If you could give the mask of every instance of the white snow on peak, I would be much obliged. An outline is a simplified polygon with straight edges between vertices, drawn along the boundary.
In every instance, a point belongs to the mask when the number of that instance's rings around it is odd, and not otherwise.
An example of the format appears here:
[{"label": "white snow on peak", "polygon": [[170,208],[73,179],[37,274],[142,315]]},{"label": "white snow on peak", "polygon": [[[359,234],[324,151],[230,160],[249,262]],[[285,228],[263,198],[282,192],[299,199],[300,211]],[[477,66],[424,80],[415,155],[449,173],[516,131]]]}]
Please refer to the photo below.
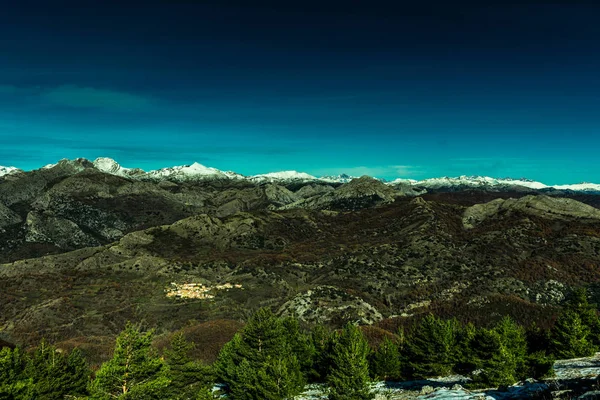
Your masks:
[{"label": "white snow on peak", "polygon": [[282,171],[269,173],[265,174],[255,175],[249,178],[252,180],[261,181],[271,181],[294,180],[299,180],[306,181],[317,180],[316,177],[306,173],[294,171]]},{"label": "white snow on peak", "polygon": [[412,179],[398,178],[394,180],[386,183],[389,185],[404,184],[414,185],[419,182],[419,181]]},{"label": "white snow on peak", "polygon": [[358,178],[358,177],[345,174],[342,174],[333,176],[332,175],[326,176],[322,176],[318,179],[325,182],[332,183],[347,183],[354,179]]},{"label": "white snow on peak", "polygon": [[[247,180],[253,182],[274,182],[278,183],[293,182],[311,182],[346,183],[357,178],[344,174],[333,176],[323,176],[318,178],[310,174],[293,170],[274,172],[250,176],[246,176],[230,171],[224,171],[195,162],[191,165],[175,166],[146,172],[138,168],[124,168],[111,158],[100,157],[93,161],[93,167],[102,172],[136,180],[161,180],[186,181],[221,179]],[[579,192],[600,193],[600,184],[583,182],[575,184],[547,185],[543,183],[526,179],[500,178],[495,178],[484,176],[468,176],[464,175],[456,177],[441,177],[419,180],[399,178],[389,182],[381,179],[381,181],[389,185],[409,185],[420,190],[452,188],[494,189],[501,190],[519,188],[534,190],[561,190]],[[81,158],[73,160],[63,159],[57,164],[47,164],[41,169],[48,169],[65,164],[81,171],[90,167],[89,161]],[[0,167],[0,177],[23,171],[14,167]]]},{"label": "white snow on peak", "polygon": [[110,158],[104,157],[100,157],[93,161],[94,167],[99,170],[106,173],[114,175],[123,176],[127,176],[130,169],[121,167],[116,161]]},{"label": "white snow on peak", "polygon": [[189,165],[170,167],[152,171],[145,174],[145,177],[157,179],[165,178],[179,180],[191,180],[208,178],[219,179],[235,179],[240,178],[243,176],[233,172],[226,172],[194,162],[193,164]]},{"label": "white snow on peak", "polygon": [[551,186],[555,189],[560,190],[586,191],[600,192],[600,184],[598,184],[583,182],[583,183],[567,185],[557,185]]},{"label": "white snow on peak", "polygon": [[3,176],[11,174],[17,172],[21,171],[21,170],[15,167],[10,167],[0,166],[0,177]]},{"label": "white snow on peak", "polygon": [[443,187],[462,186],[475,188],[505,186],[518,186],[538,190],[548,188],[548,186],[542,183],[525,179],[500,178],[496,178],[481,176],[463,176],[456,177],[448,177],[432,178],[419,181],[407,179],[396,179],[389,184],[407,183],[413,186],[417,186],[434,189]]}]

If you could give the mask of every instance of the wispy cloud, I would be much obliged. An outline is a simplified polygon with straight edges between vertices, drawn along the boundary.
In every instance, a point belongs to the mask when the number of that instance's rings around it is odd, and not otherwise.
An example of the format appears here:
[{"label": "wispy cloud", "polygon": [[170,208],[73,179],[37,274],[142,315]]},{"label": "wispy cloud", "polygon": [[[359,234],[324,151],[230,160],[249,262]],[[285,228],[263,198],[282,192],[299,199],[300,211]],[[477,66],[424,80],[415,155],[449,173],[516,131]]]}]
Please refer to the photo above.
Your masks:
[{"label": "wispy cloud", "polygon": [[5,97],[9,96],[17,101],[22,100],[26,100],[30,105],[32,100],[36,100],[41,105],[50,105],[74,108],[105,109],[115,111],[145,111],[153,109],[157,106],[157,99],[152,97],[128,92],[126,91],[87,86],[69,85],[63,85],[52,87],[30,87],[18,86],[7,84],[0,84],[0,96]]},{"label": "wispy cloud", "polygon": [[388,165],[386,166],[364,166],[342,167],[325,168],[311,171],[310,172],[316,175],[335,175],[344,173],[353,176],[360,176],[365,175],[383,178],[399,178],[397,177],[407,178],[417,176],[423,173],[423,169],[419,166],[405,165]]},{"label": "wispy cloud", "polygon": [[139,95],[115,90],[101,89],[90,87],[83,87],[71,85],[64,85],[46,91],[41,94],[41,98],[47,102],[69,107],[84,108],[102,108],[116,110],[146,110],[155,106],[155,100],[149,97]]}]

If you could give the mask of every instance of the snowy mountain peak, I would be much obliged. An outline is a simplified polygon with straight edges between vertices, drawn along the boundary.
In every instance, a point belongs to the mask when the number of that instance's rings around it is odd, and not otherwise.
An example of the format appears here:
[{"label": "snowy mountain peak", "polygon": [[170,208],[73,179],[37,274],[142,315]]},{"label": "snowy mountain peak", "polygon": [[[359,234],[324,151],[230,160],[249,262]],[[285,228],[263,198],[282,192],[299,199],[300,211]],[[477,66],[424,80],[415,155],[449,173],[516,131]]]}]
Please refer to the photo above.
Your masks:
[{"label": "snowy mountain peak", "polygon": [[438,189],[446,187],[458,187],[481,188],[492,187],[513,186],[517,186],[536,190],[549,188],[548,186],[542,183],[525,179],[518,179],[507,178],[501,179],[483,176],[467,176],[463,175],[458,177],[448,177],[432,178],[419,181],[398,179],[392,182],[392,184],[403,183],[408,183],[415,186],[431,189]]},{"label": "snowy mountain peak", "polygon": [[347,183],[354,179],[358,178],[359,177],[352,176],[345,174],[342,174],[338,175],[333,175],[323,176],[319,178],[319,180],[330,183]]},{"label": "snowy mountain peak", "polygon": [[293,181],[315,181],[318,179],[316,177],[306,173],[291,170],[289,171],[282,171],[269,173],[265,174],[255,175],[249,178],[252,180],[259,181],[282,181],[286,180]]},{"label": "snowy mountain peak", "polygon": [[15,167],[10,167],[0,166],[0,177],[18,172],[22,171],[21,170]]},{"label": "snowy mountain peak", "polygon": [[207,167],[199,163],[195,162],[193,164],[187,165],[164,168],[146,173],[146,177],[153,179],[161,179],[161,178],[185,181],[186,180],[213,179],[240,179],[244,176],[233,172],[225,172],[212,167]]},{"label": "snowy mountain peak", "polygon": [[[146,172],[138,168],[125,168],[111,158],[105,157],[99,157],[92,162],[83,158],[61,160],[56,164],[48,164],[41,169],[62,168],[75,173],[91,168],[102,172],[135,180],[150,180],[155,181],[166,180],[182,182],[186,181],[221,180],[245,180],[258,183],[269,182],[282,184],[291,183],[347,183],[358,178],[345,174],[329,176],[316,177],[307,173],[290,170],[268,173],[251,176],[246,176],[230,171],[224,171],[195,162],[191,164],[158,169]],[[517,190],[522,191],[557,190],[592,193],[600,193],[600,184],[584,182],[575,184],[547,185],[543,183],[524,178],[496,178],[485,176],[472,176],[462,175],[457,177],[450,177],[446,176],[419,180],[399,178],[389,182],[382,179],[378,180],[397,189],[411,187],[422,192],[430,190],[452,190],[473,189],[499,191],[506,190],[510,191]],[[24,171],[14,167],[0,167],[0,177]]]},{"label": "snowy mountain peak", "polygon": [[93,161],[94,167],[99,170],[103,172],[111,174],[120,175],[125,169],[120,166],[116,161],[110,158],[104,157],[100,157]]}]

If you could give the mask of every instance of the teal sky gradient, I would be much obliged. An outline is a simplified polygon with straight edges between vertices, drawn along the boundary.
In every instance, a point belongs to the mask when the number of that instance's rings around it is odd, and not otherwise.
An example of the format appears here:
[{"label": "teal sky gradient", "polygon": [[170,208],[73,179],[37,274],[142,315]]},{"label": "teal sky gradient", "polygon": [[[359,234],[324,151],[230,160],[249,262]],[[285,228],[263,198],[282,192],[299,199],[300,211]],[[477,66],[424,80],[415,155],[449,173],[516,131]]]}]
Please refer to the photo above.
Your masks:
[{"label": "teal sky gradient", "polygon": [[50,7],[41,3],[11,6],[0,18],[0,69],[0,164],[32,169],[66,158],[107,156],[126,166],[152,169],[195,162],[248,175],[292,169],[319,175],[344,173],[393,179],[398,177],[418,179],[441,176],[476,175],[535,179],[548,184],[600,182],[600,24],[600,8],[590,5],[536,5],[442,6],[435,8],[401,8],[379,1],[367,6],[329,6],[306,4],[303,10],[277,2],[258,2],[253,7],[234,2],[223,5],[200,2],[151,3],[142,11],[132,3],[94,8],[72,3],[69,8]]}]

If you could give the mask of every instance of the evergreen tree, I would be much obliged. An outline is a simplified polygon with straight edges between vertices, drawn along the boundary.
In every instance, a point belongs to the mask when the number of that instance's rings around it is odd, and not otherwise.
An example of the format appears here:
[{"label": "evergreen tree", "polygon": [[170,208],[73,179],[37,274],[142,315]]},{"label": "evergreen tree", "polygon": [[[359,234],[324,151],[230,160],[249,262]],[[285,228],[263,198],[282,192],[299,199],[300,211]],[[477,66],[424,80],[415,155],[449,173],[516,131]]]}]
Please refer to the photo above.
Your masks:
[{"label": "evergreen tree", "polygon": [[423,319],[419,325],[408,337],[406,343],[406,354],[408,358],[409,368],[410,373],[413,377],[420,378],[448,375],[452,372],[459,357],[459,338],[460,326],[456,320],[443,320],[431,315],[429,315]]},{"label": "evergreen tree", "polygon": [[244,359],[241,354],[242,338],[241,333],[236,333],[232,339],[224,345],[220,351],[217,359],[213,366],[218,380],[228,385],[230,389],[235,386],[235,382],[239,379],[240,367],[241,363]]},{"label": "evergreen tree", "polygon": [[27,360],[26,354],[18,347],[14,349],[5,347],[0,350],[0,399],[5,400],[19,399],[24,398],[25,393],[29,391],[32,381],[26,378],[25,371]]},{"label": "evergreen tree", "polygon": [[554,355],[560,359],[565,359],[589,356],[593,355],[596,349],[588,339],[590,333],[590,329],[581,319],[580,315],[575,311],[571,309],[566,309],[558,318],[551,332],[551,344]]},{"label": "evergreen tree", "polygon": [[96,378],[90,385],[91,398],[106,400],[115,398],[126,399],[148,399],[164,399],[170,381],[168,377],[168,368],[163,360],[159,358],[151,347],[153,331],[143,333],[129,322],[117,338],[113,358],[103,364],[96,374]]},{"label": "evergreen tree", "polygon": [[504,317],[492,330],[480,329],[475,335],[471,344],[479,373],[474,378],[474,383],[484,386],[494,386],[509,385],[527,377],[528,370],[527,365],[527,344],[524,329],[518,325],[509,317]]},{"label": "evergreen tree", "polygon": [[589,329],[589,333],[587,339],[596,349],[600,347],[600,320],[596,308],[589,304],[586,288],[580,288],[573,291],[567,299],[565,306],[565,310],[572,311],[579,315],[582,323]]},{"label": "evergreen tree", "polygon": [[194,399],[197,400],[213,400],[215,397],[213,395],[211,388],[201,388],[197,393]]},{"label": "evergreen tree", "polygon": [[170,399],[192,399],[196,393],[206,388],[212,387],[213,380],[213,375],[210,367],[199,362],[193,361],[189,355],[189,351],[193,348],[193,344],[187,341],[182,333],[177,333],[172,338],[169,349],[165,353],[166,362],[169,368],[169,377],[171,381],[168,390]]},{"label": "evergreen tree", "polygon": [[243,339],[239,350],[244,358],[248,359],[252,366],[256,367],[260,365],[270,356],[277,356],[282,354],[288,350],[286,340],[287,336],[282,322],[267,308],[261,308],[252,316],[242,331],[242,335]]},{"label": "evergreen tree", "polygon": [[359,328],[351,324],[347,324],[344,328],[342,333],[336,338],[331,357],[331,369],[328,378],[328,384],[330,389],[329,396],[329,400],[364,400],[371,399],[375,396],[369,392],[369,369],[368,363],[369,347],[367,342]]},{"label": "evergreen tree", "polygon": [[330,358],[333,346],[332,334],[328,329],[321,325],[317,325],[311,332],[311,340],[314,351],[312,374],[308,377],[311,382],[325,382],[329,373],[331,362]]},{"label": "evergreen tree", "polygon": [[313,363],[315,355],[315,350],[311,338],[300,330],[299,321],[295,318],[289,317],[283,319],[282,323],[285,334],[285,339],[290,350],[296,357],[300,366],[300,368],[305,378],[308,379],[314,375],[313,367]]},{"label": "evergreen tree", "polygon": [[297,335],[285,331],[283,321],[275,317],[270,310],[264,308],[257,311],[250,319],[245,327],[221,351],[215,366],[216,371],[220,380],[227,384],[232,398],[243,400],[279,399],[291,397],[301,392],[305,381],[302,375],[300,364],[294,350],[301,347],[297,341]]},{"label": "evergreen tree", "polygon": [[517,324],[510,317],[506,316],[493,328],[500,336],[503,348],[510,353],[512,358],[514,361],[515,375],[517,379],[525,379],[527,370],[526,364],[527,352],[527,343],[524,328]]},{"label": "evergreen tree", "polygon": [[56,347],[49,345],[44,339],[34,352],[29,361],[25,370],[26,376],[32,381],[29,390],[29,396],[36,399],[50,400],[57,399],[63,399],[65,395],[82,395],[86,394],[86,388],[89,380],[90,372],[84,358],[79,350],[75,349],[68,355],[57,351]]},{"label": "evergreen tree", "polygon": [[295,356],[292,355],[288,356],[282,356],[275,358],[269,358],[262,368],[259,371],[257,375],[256,395],[253,399],[278,400],[291,398],[299,393],[301,388],[303,388],[306,381],[301,371],[300,365]]},{"label": "evergreen tree", "polygon": [[550,331],[546,329],[542,329],[534,323],[526,329],[526,336],[528,353],[526,361],[528,371],[526,375],[529,377],[536,379],[540,379],[548,377],[553,374],[553,367],[555,359],[551,356]]},{"label": "evergreen tree", "polygon": [[472,372],[476,367],[476,363],[471,346],[477,330],[471,322],[459,328],[457,336],[456,362],[453,368],[455,373],[466,375]]},{"label": "evergreen tree", "polygon": [[386,337],[374,353],[372,353],[370,359],[370,372],[372,377],[378,380],[399,380],[401,376],[401,368],[400,353],[398,347],[398,345],[388,338]]},{"label": "evergreen tree", "polygon": [[554,373],[553,367],[556,359],[545,351],[538,351],[527,355],[526,362],[527,369],[526,376],[531,378],[540,380],[541,379],[551,377]]},{"label": "evergreen tree", "polygon": [[516,371],[517,365],[514,355],[505,347],[501,336],[496,330],[480,329],[477,332],[473,340],[472,348],[477,361],[478,373],[472,377],[474,386],[495,387],[503,385],[510,385],[517,381]]}]

